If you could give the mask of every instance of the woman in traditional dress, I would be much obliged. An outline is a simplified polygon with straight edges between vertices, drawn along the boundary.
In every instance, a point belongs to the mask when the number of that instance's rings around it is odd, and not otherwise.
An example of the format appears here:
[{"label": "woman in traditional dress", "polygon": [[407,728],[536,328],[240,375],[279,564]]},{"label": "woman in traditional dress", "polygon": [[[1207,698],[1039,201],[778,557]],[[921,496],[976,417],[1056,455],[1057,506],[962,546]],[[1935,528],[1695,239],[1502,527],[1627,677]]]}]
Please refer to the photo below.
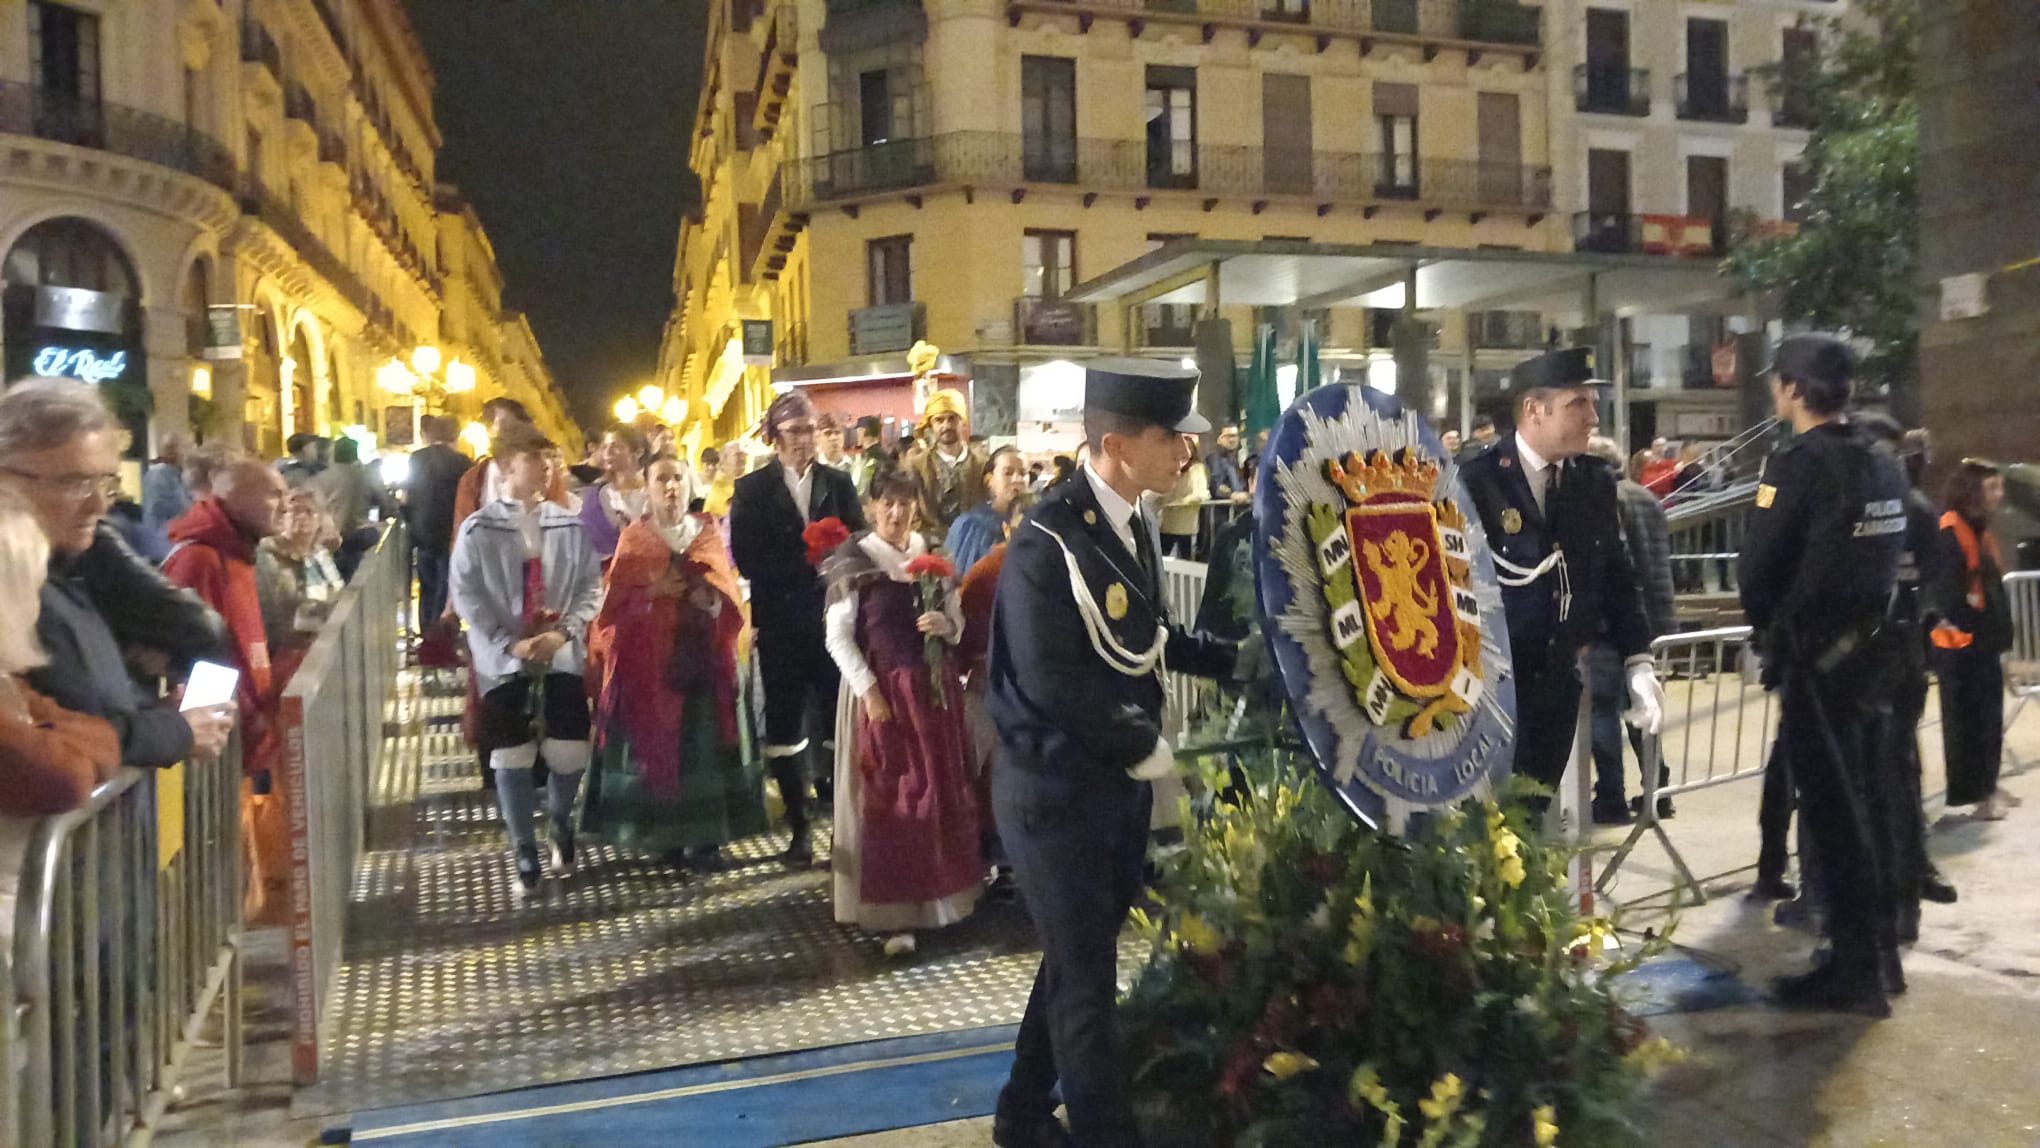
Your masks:
[{"label": "woman in traditional dress", "polygon": [[588,537],[600,558],[607,564],[616,551],[622,531],[644,515],[648,498],[644,468],[647,457],[647,444],[643,435],[632,425],[617,423],[606,429],[594,454],[603,469],[603,478],[584,491],[579,513]]},{"label": "woman in traditional dress", "polygon": [[960,578],[995,546],[1004,541],[1010,521],[1032,501],[1028,488],[1028,475],[1024,459],[1017,447],[1008,444],[992,452],[983,469],[988,500],[965,511],[951,524],[945,544]]},{"label": "woman in traditional dress", "polygon": [[650,513],[622,531],[606,579],[606,595],[590,636],[598,667],[596,715],[597,752],[582,819],[583,830],[630,849],[673,855],[682,863],[705,871],[721,868],[723,844],[767,828],[761,770],[745,767],[739,748],[736,648],[744,622],[742,597],[719,530],[711,516],[686,512],[691,486],[685,466],[669,456],[654,461],[649,472]]},{"label": "woman in traditional dress", "polygon": [[958,660],[946,646],[939,671],[931,665],[926,646],[931,636],[952,647],[962,629],[959,600],[951,578],[941,579],[939,608],[929,609],[914,561],[930,554],[927,540],[915,530],[922,484],[904,467],[874,479],[872,509],[876,529],[851,537],[823,566],[828,585],[827,646],[843,677],[838,709],[833,867],[836,920],[887,935],[888,956],[913,952],[914,930],[942,927],[968,916],[982,890],[978,827]]}]

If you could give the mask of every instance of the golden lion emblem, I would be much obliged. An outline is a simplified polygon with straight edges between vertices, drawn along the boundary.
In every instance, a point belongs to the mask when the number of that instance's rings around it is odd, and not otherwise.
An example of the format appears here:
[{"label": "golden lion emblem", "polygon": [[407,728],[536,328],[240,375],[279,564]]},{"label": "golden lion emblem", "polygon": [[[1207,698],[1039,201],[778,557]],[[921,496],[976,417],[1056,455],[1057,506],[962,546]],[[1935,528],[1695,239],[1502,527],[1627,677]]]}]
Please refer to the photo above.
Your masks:
[{"label": "golden lion emblem", "polygon": [[1364,557],[1381,584],[1380,600],[1368,603],[1369,612],[1377,620],[1392,620],[1392,631],[1387,635],[1391,648],[1403,652],[1415,646],[1420,657],[1430,657],[1439,645],[1439,632],[1433,617],[1439,605],[1436,589],[1427,591],[1422,584],[1422,573],[1432,554],[1427,544],[1398,529],[1380,545],[1370,540],[1363,544]]}]

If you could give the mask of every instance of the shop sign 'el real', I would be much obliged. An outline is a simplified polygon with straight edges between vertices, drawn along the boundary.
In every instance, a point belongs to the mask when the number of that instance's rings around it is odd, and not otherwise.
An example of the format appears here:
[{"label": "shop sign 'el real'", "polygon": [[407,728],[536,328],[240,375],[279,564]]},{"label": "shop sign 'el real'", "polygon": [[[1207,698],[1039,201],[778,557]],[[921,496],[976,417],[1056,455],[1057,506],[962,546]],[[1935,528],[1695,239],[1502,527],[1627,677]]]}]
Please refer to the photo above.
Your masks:
[{"label": "shop sign 'el real'", "polygon": [[1395,400],[1363,386],[1315,388],[1298,399],[1274,428],[1256,506],[1256,557],[1264,629],[1293,708],[1324,779],[1351,809],[1377,826],[1400,834],[1412,814],[1491,794],[1512,760],[1515,696],[1499,587],[1479,519],[1465,511],[1454,464],[1431,429],[1405,413]]},{"label": "shop sign 'el real'", "polygon": [[39,350],[33,360],[33,370],[37,375],[57,377],[72,377],[96,384],[117,379],[126,371],[126,351],[119,351],[104,357],[89,349],[75,349],[49,345]]}]

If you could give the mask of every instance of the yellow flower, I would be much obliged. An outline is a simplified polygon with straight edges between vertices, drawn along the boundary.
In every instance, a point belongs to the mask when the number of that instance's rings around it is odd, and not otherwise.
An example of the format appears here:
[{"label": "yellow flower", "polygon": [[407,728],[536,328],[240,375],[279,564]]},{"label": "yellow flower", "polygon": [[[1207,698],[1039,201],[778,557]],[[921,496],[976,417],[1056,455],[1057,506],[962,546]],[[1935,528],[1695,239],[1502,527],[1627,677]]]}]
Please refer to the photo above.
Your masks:
[{"label": "yellow flower", "polygon": [[1222,941],[1218,933],[1196,913],[1185,913],[1176,924],[1174,932],[1178,940],[1193,953],[1202,956],[1216,955],[1222,948]]},{"label": "yellow flower", "polygon": [[1518,857],[1521,844],[1520,838],[1513,832],[1505,828],[1495,835],[1493,845],[1494,854],[1497,861],[1505,861]]},{"label": "yellow flower", "polygon": [[1264,1069],[1278,1079],[1286,1079],[1297,1074],[1313,1070],[1319,1067],[1318,1062],[1306,1055],[1290,1051],[1278,1051],[1267,1057],[1263,1064]]},{"label": "yellow flower", "polygon": [[1643,1041],[1624,1058],[1626,1062],[1648,1076],[1655,1076],[1667,1066],[1685,1061],[1689,1055],[1686,1050],[1675,1045],[1662,1036],[1654,1036]]},{"label": "yellow flower", "polygon": [[1148,915],[1144,909],[1137,907],[1131,910],[1131,920],[1137,935],[1144,941],[1151,943],[1160,935],[1160,925]]},{"label": "yellow flower", "polygon": [[1378,1072],[1372,1064],[1365,1064],[1355,1071],[1348,1089],[1352,1096],[1365,1101],[1372,1107],[1385,1111],[1390,1104],[1386,1088],[1381,1084]]},{"label": "yellow flower", "polygon": [[1533,1111],[1533,1131],[1535,1148],[1555,1148],[1558,1130],[1553,1105],[1544,1105]]},{"label": "yellow flower", "polygon": [[1365,963],[1370,952],[1375,926],[1375,912],[1371,897],[1371,874],[1363,879],[1363,890],[1355,899],[1355,911],[1349,923],[1349,939],[1342,956],[1346,963],[1357,966]]},{"label": "yellow flower", "polygon": [[1520,858],[1512,856],[1503,861],[1497,871],[1499,878],[1507,885],[1512,888],[1519,886],[1523,883],[1527,875],[1524,865]]},{"label": "yellow flower", "polygon": [[1456,1074],[1448,1073],[1434,1084],[1430,1098],[1419,1101],[1419,1107],[1428,1122],[1435,1123],[1444,1121],[1457,1109],[1463,1090],[1463,1084]]}]

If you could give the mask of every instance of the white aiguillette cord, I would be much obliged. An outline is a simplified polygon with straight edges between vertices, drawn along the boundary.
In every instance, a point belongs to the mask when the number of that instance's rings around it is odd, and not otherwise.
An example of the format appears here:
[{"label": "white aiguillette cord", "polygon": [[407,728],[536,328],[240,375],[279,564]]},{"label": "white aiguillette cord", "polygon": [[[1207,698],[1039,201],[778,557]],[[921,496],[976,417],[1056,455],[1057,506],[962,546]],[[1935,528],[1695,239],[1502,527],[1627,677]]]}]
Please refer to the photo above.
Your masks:
[{"label": "white aiguillette cord", "polygon": [[1568,617],[1572,595],[1568,570],[1562,549],[1554,548],[1552,552],[1535,567],[1525,567],[1510,561],[1497,552],[1490,552],[1497,569],[1497,581],[1505,587],[1518,588],[1530,585],[1555,567],[1559,577],[1559,617],[1562,622]]},{"label": "white aiguillette cord", "polygon": [[1055,540],[1063,552],[1074,599],[1094,650],[1113,669],[1129,677],[1141,677],[1158,672],[1167,639],[1167,627],[1157,624],[1155,642],[1145,653],[1134,653],[1117,640],[1081,573],[1074,554],[1060,535],[1036,520],[1033,525]]}]

